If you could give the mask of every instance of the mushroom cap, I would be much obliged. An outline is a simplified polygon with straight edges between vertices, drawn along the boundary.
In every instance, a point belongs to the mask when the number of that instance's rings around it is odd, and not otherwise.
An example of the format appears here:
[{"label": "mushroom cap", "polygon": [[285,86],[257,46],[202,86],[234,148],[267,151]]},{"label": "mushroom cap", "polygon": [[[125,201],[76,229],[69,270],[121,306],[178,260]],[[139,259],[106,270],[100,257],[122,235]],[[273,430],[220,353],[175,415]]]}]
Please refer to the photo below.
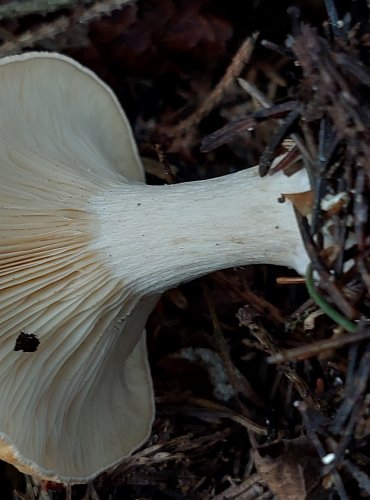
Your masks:
[{"label": "mushroom cap", "polygon": [[[29,53],[2,59],[0,64],[0,347],[0,457],[28,474],[61,482],[85,482],[118,463],[148,438],[153,418],[153,395],[144,334],[137,340],[158,297],[142,299],[133,287],[126,286],[106,267],[99,253],[90,247],[91,230],[97,222],[87,208],[89,197],[103,187],[119,182],[143,182],[144,174],[128,122],[111,90],[91,72],[69,58],[49,53]],[[38,337],[40,344],[35,352],[13,351],[21,330]]]}]

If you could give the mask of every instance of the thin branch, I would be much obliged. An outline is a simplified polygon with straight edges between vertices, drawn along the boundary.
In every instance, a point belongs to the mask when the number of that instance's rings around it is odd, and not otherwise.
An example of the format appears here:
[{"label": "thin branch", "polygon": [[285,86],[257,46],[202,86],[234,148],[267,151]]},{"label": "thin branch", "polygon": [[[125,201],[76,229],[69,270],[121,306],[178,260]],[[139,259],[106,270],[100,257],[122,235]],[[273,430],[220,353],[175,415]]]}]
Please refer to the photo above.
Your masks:
[{"label": "thin branch", "polygon": [[224,75],[210,94],[200,107],[195,110],[192,114],[177,125],[170,130],[174,136],[185,133],[200,123],[203,118],[205,117],[220,103],[226,92],[235,82],[250,59],[258,36],[257,32],[245,40],[233,58],[232,62],[227,69]]},{"label": "thin branch", "polygon": [[23,0],[21,3],[19,0],[15,0],[0,6],[0,20],[18,18],[33,14],[40,14],[45,15],[61,9],[68,9],[77,7],[83,5],[91,4],[93,0]]},{"label": "thin branch", "polygon": [[84,9],[82,13],[71,21],[71,17],[61,16],[53,22],[43,25],[36,29],[24,32],[13,40],[7,41],[0,46],[0,56],[2,57],[15,54],[34,47],[46,40],[54,39],[57,36],[69,32],[69,38],[73,30],[77,30],[94,20],[102,17],[108,15],[115,10],[121,9],[125,5],[135,2],[137,0],[103,0],[95,3],[91,7]]},{"label": "thin branch", "polygon": [[342,348],[345,344],[346,345],[370,338],[370,333],[367,329],[356,333],[344,334],[340,336],[336,336],[294,348],[283,351],[266,359],[268,363],[273,364],[291,361],[305,360],[329,350]]}]

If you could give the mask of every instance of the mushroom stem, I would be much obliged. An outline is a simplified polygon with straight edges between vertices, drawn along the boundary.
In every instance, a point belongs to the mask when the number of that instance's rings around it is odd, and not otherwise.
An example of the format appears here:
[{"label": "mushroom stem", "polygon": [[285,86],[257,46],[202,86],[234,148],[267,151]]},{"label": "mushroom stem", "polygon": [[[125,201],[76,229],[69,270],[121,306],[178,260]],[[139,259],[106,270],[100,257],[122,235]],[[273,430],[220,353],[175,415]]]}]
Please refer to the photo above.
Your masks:
[{"label": "mushroom stem", "polygon": [[303,274],[309,261],[302,242],[291,203],[277,200],[282,193],[302,192],[310,188],[305,170],[288,177],[282,173],[260,179],[258,167],[215,179],[171,185],[157,186],[120,184],[101,192],[90,200],[90,208],[97,217],[99,222],[94,240],[95,249],[104,251],[107,262],[114,270],[114,274],[126,281],[130,275],[132,284],[146,294],[160,292],[213,271],[236,266],[265,263],[291,267]]}]

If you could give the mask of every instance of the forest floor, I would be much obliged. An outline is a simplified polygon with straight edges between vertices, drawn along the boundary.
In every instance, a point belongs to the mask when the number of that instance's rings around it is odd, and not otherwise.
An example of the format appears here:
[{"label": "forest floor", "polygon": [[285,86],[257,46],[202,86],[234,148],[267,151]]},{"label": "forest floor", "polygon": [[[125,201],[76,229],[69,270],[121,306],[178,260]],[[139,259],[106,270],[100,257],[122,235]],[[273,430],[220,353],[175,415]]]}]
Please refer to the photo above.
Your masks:
[{"label": "forest floor", "polygon": [[9,492],[9,498],[39,498],[180,500],[349,499],[370,497],[370,327],[370,231],[368,211],[370,184],[370,37],[369,8],[365,0],[313,1],[166,0],[30,2],[0,1],[0,56],[32,50],[57,51],[71,56],[98,74],[116,93],[129,118],[151,185],[209,178],[260,164],[262,174],[269,174],[270,161],[282,152],[288,153],[281,169],[307,168],[313,190],[294,201],[298,223],[313,267],[303,279],[289,269],[263,266],[224,270],[165,293],[149,320],[147,330],[150,359],[156,397],[156,418],[150,440],[119,467],[98,477],[93,484],[75,486],[70,489],[47,483],[37,486],[3,463],[0,488]]}]

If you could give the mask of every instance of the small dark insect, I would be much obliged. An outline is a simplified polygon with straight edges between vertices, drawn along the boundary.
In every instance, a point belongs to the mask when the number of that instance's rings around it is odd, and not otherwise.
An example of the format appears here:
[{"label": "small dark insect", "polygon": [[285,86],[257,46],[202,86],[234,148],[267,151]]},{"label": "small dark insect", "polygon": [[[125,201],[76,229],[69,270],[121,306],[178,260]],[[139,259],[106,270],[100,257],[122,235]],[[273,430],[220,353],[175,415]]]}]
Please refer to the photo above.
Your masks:
[{"label": "small dark insect", "polygon": [[17,351],[21,350],[24,352],[35,352],[37,349],[40,343],[39,339],[36,335],[27,333],[28,332],[21,331],[16,340],[14,351]]}]

